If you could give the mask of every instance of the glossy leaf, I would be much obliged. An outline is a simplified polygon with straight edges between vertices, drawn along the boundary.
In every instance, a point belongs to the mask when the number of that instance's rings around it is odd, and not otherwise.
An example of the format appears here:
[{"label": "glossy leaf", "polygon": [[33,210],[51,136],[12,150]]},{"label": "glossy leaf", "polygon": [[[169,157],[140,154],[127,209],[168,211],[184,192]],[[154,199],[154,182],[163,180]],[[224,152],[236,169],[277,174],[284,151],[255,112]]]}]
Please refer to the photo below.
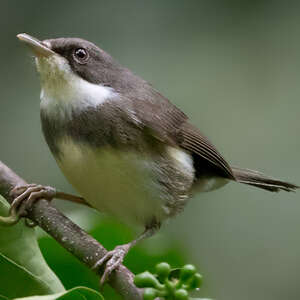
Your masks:
[{"label": "glossy leaf", "polygon": [[[66,291],[60,281],[48,266],[45,261],[40,251],[35,234],[35,230],[25,225],[22,219],[18,224],[8,227],[0,226],[0,273],[2,274],[0,280],[0,296],[10,298],[21,297],[39,294],[40,295],[44,295]],[[9,206],[5,199],[0,196],[0,215],[7,215]]]}]

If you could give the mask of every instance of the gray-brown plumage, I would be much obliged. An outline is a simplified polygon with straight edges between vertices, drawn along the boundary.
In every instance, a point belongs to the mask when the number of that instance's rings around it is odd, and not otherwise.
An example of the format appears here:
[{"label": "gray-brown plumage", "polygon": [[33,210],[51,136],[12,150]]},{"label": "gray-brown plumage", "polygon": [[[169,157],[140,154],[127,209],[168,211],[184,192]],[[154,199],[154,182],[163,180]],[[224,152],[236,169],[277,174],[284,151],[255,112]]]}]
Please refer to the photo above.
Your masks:
[{"label": "gray-brown plumage", "polygon": [[[119,64],[107,53],[90,42],[76,38],[63,38],[47,40],[41,42],[23,34],[18,37],[27,43],[33,50],[36,55],[37,68],[40,74],[42,90],[41,97],[41,116],[43,132],[50,149],[66,177],[89,204],[99,210],[113,215],[125,221],[137,223],[144,226],[146,231],[142,237],[151,235],[164,220],[181,212],[190,196],[194,193],[202,191],[209,191],[220,187],[230,181],[235,181],[271,191],[294,191],[298,186],[268,177],[255,171],[231,167],[204,135],[190,123],[186,115],[144,80]],[[109,260],[107,275],[123,260],[124,255],[137,240],[119,247],[98,263]]]}]

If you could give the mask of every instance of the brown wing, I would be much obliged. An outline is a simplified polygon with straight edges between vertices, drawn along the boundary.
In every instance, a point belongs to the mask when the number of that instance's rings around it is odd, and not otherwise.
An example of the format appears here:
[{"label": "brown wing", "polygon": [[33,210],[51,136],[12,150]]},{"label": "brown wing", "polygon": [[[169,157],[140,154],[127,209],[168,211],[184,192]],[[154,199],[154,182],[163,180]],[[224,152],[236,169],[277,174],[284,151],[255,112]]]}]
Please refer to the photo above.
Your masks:
[{"label": "brown wing", "polygon": [[156,138],[167,143],[184,149],[192,154],[194,161],[194,166],[196,170],[196,175],[201,176],[202,172],[208,172],[227,178],[234,179],[233,173],[229,165],[213,145],[209,142],[207,138],[203,136],[197,128],[188,123],[188,117],[167,99],[153,89],[151,91],[151,96],[145,101],[135,101],[135,105],[134,109],[137,116],[141,121],[145,130]]},{"label": "brown wing", "polygon": [[137,117],[146,131],[156,138],[162,141],[166,142],[175,146],[177,143],[177,134],[179,131],[181,126],[188,118],[184,113],[173,104],[166,98],[158,92],[152,89],[148,89],[144,95],[145,99],[133,101],[134,111]]},{"label": "brown wing", "polygon": [[178,143],[180,147],[192,153],[193,154],[195,169],[196,167],[196,174],[202,175],[200,173],[207,171],[214,172],[214,171],[225,178],[234,179],[233,173],[229,165],[222,156],[217,150],[209,141],[205,136],[203,136],[197,128],[185,121],[182,125],[178,134]]}]

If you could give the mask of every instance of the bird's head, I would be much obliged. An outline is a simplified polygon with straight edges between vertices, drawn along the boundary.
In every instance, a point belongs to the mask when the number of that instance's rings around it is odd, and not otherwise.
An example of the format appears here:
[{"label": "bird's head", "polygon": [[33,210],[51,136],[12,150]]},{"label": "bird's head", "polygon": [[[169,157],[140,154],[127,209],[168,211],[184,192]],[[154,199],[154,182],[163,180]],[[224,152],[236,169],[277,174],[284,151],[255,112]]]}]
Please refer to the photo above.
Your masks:
[{"label": "bird's head", "polygon": [[67,80],[72,76],[76,75],[85,80],[91,83],[109,85],[112,74],[120,69],[120,65],[107,53],[91,42],[78,38],[65,38],[49,39],[41,41],[25,33],[17,36],[21,41],[26,43],[30,47],[36,58],[36,63],[38,71],[41,75],[41,79],[44,81],[53,76],[57,79],[63,80]]},{"label": "bird's head", "polygon": [[120,66],[110,55],[91,42],[78,38],[65,38],[49,39],[41,41],[27,34],[24,33],[17,36],[21,41],[26,43],[32,51],[35,57],[36,66],[40,76],[42,90],[41,97],[43,103],[48,105],[49,103],[72,104],[79,105],[79,101],[86,101],[90,104],[97,104],[107,98],[121,86],[120,82],[125,82],[120,80],[125,69]]}]

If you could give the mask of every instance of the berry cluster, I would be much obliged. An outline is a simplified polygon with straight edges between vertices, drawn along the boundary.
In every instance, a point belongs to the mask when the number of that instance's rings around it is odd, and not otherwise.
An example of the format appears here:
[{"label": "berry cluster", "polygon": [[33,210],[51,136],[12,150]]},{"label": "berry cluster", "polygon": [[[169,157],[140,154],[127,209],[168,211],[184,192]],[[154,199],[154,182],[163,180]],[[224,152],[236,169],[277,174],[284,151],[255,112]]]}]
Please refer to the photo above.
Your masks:
[{"label": "berry cluster", "polygon": [[[143,298],[145,300],[153,300],[158,297],[161,299],[170,300],[189,300],[189,291],[197,289],[201,286],[202,282],[202,277],[196,270],[195,266],[188,264],[179,269],[176,269],[176,272],[172,272],[170,265],[167,263],[163,262],[155,266],[155,275],[147,271],[139,274],[135,276],[134,281],[135,285],[141,288],[145,288]],[[177,277],[172,275],[171,273],[177,273]]]}]

